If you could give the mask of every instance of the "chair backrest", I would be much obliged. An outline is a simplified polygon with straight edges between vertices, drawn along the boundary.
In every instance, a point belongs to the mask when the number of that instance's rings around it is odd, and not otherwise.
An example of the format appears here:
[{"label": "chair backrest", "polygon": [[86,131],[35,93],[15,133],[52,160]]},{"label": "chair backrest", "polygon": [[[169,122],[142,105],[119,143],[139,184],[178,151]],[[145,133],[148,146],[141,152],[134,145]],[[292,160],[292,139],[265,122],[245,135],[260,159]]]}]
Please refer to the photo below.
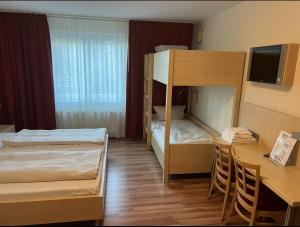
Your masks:
[{"label": "chair backrest", "polygon": [[233,147],[232,151],[232,155],[234,162],[235,168],[236,186],[237,194],[236,199],[235,208],[240,217],[246,221],[251,225],[253,225],[255,220],[255,216],[257,205],[259,192],[260,178],[260,166],[258,165],[250,164],[240,160]]},{"label": "chair backrest", "polygon": [[227,187],[230,187],[231,181],[230,183],[232,171],[232,160],[231,149],[231,145],[219,144],[221,143],[214,142],[215,150],[215,170],[216,178],[215,185],[218,189],[224,193],[225,193]]}]

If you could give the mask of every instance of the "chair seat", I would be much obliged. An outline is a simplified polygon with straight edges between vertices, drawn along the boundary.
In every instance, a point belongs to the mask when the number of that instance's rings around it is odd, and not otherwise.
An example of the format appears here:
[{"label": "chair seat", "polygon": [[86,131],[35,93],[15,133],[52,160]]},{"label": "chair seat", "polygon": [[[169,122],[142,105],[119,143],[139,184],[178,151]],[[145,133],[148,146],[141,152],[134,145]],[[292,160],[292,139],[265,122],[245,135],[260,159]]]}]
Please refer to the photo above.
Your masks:
[{"label": "chair seat", "polygon": [[268,188],[262,184],[260,186],[260,190],[259,194],[258,201],[257,209],[261,211],[286,211],[287,209],[287,203],[281,199],[281,198]]}]

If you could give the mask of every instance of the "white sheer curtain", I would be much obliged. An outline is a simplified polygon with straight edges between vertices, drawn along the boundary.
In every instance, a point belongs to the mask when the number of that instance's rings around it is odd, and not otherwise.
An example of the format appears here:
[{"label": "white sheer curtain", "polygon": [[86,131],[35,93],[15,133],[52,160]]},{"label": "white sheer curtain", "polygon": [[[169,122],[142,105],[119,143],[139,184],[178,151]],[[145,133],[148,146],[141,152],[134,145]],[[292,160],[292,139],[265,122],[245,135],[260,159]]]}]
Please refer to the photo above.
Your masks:
[{"label": "white sheer curtain", "polygon": [[114,21],[108,21],[92,19],[82,19],[66,18],[48,17],[50,31],[52,51],[54,81],[57,124],[57,128],[85,128],[106,127],[112,137],[123,137],[125,133],[126,91],[127,58],[128,40],[128,22]]}]

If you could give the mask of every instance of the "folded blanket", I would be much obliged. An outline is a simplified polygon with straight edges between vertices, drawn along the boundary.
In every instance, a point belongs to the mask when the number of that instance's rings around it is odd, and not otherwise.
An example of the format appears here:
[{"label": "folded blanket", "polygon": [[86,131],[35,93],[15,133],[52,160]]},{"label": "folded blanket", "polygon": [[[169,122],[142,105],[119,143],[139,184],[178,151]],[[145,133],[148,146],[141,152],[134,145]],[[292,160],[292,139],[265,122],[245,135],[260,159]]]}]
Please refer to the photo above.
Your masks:
[{"label": "folded blanket", "polygon": [[65,149],[65,146],[52,146],[54,147],[43,148],[39,148],[39,151],[35,150],[36,148],[29,151],[23,148],[3,148],[0,153],[0,183],[18,183],[41,182],[59,181],[95,179],[97,177],[102,148],[91,147],[81,150],[81,146],[72,150]]},{"label": "folded blanket", "polygon": [[28,130],[26,129],[22,130],[15,135],[7,139],[4,139],[3,142],[6,146],[29,146],[52,145],[59,145],[66,144],[70,145],[81,144],[104,144],[105,137],[106,133],[106,128],[99,128],[97,129],[67,129],[45,130]]}]

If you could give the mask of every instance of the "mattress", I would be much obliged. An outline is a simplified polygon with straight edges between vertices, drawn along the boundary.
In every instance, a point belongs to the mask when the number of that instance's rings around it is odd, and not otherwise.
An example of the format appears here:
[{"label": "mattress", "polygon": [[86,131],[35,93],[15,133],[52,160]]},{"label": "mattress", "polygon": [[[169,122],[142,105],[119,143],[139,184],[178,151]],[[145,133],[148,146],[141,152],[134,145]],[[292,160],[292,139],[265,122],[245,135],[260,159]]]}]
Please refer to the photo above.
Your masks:
[{"label": "mattress", "polygon": [[23,147],[3,147],[0,151],[0,183],[20,183],[43,182],[79,180],[84,180],[95,179],[97,175],[102,152],[98,145],[93,144],[89,145],[59,145],[45,146]]},{"label": "mattress", "polygon": [[[1,203],[6,202],[30,201],[37,200],[44,200],[64,198],[69,198],[79,196],[85,196],[98,195],[101,181],[101,173],[103,161],[100,161],[100,165],[96,179],[88,180],[57,181],[47,182],[23,183],[6,183],[0,184],[0,199]],[[0,138],[11,136],[11,134],[5,133],[0,133]],[[102,152],[103,156],[105,145],[96,145]],[[0,149],[0,152],[3,152],[3,149]],[[90,146],[88,145],[79,145],[82,146]]]},{"label": "mattress", "polygon": [[[208,133],[203,129],[191,121],[189,120],[172,120],[171,122],[170,139],[170,144],[209,144],[213,142],[211,135]],[[165,131],[165,126],[164,121],[154,120],[153,119],[151,127],[152,133],[152,134],[160,147],[162,151],[164,147]]]},{"label": "mattress", "polygon": [[24,129],[18,132],[12,137],[3,140],[3,143],[8,146],[22,146],[20,147],[29,146],[54,145],[76,145],[81,144],[79,145],[86,144],[104,144],[105,137],[106,133],[106,128],[88,129],[82,128],[84,129],[66,129],[44,130],[32,130]]},{"label": "mattress", "polygon": [[[100,184],[101,180],[101,173],[103,161],[101,161],[96,179],[88,180],[59,181],[46,182],[24,183],[14,183],[0,184],[0,201],[5,202],[37,200],[41,200],[59,198],[68,198],[78,196],[82,196],[95,195],[99,193]],[[104,145],[98,145],[103,151]]]}]

